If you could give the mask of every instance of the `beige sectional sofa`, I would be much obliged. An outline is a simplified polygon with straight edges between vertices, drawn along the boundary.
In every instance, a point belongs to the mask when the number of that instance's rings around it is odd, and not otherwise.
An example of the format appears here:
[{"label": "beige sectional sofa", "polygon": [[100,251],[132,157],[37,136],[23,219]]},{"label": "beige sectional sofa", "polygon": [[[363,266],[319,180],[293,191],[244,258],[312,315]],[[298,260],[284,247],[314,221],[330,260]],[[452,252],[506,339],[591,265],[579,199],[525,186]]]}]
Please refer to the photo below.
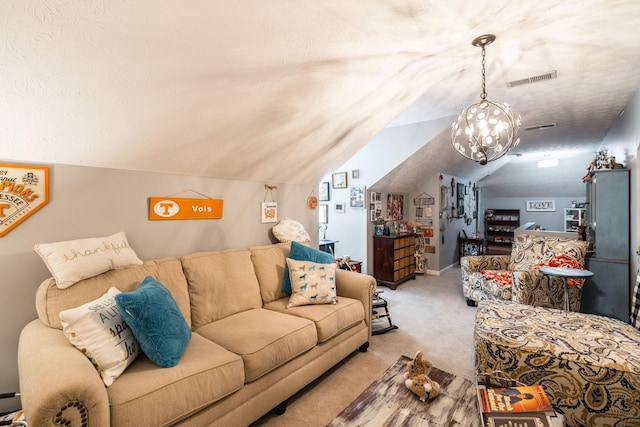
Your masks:
[{"label": "beige sectional sofa", "polygon": [[[178,258],[165,258],[147,261],[139,265],[109,271],[81,281],[66,289],[57,288],[53,279],[44,280],[36,294],[37,319],[25,326],[20,337],[18,357],[22,402],[29,426],[69,425],[74,426],[203,426],[207,425],[246,426],[274,408],[356,350],[366,351],[371,334],[371,303],[376,281],[371,276],[340,270],[336,271],[337,304],[309,305],[287,308],[288,296],[281,289],[290,243],[191,254]],[[97,299],[113,286],[124,292],[134,291],[146,276],[152,276],[169,290],[193,334],[177,365],[170,368],[160,368],[142,354],[107,388],[89,359],[74,347],[63,334],[59,312]]]}]

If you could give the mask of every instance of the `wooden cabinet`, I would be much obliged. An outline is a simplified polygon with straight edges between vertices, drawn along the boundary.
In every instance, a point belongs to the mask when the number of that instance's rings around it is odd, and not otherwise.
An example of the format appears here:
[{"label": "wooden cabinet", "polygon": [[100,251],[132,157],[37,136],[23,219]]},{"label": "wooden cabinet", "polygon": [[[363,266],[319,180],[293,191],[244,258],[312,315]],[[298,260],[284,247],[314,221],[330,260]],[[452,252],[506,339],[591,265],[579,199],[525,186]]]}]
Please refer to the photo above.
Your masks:
[{"label": "wooden cabinet", "polygon": [[586,224],[586,209],[582,208],[564,208],[564,232],[575,232],[579,231],[579,227]]},{"label": "wooden cabinet", "polygon": [[592,249],[585,260],[586,268],[595,274],[587,279],[582,291],[581,311],[615,318],[629,323],[630,315],[630,302],[632,285],[630,263],[630,178],[629,171],[624,169],[600,170],[592,172],[591,179],[587,184],[587,214],[588,234]]},{"label": "wooden cabinet", "polygon": [[400,284],[410,279],[415,279],[415,238],[413,233],[394,236],[373,236],[374,248],[374,276],[379,284],[385,285],[391,289],[395,289]]},{"label": "wooden cabinet", "polygon": [[510,254],[513,242],[515,229],[520,226],[520,210],[516,209],[487,209],[485,216],[485,253],[490,254]]}]

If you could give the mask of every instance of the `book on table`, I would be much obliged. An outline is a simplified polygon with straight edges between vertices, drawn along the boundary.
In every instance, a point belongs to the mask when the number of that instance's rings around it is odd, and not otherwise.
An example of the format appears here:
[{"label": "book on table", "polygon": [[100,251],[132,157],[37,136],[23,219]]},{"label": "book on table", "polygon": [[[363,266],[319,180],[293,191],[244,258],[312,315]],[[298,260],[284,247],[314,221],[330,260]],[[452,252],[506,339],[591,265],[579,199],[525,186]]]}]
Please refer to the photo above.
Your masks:
[{"label": "book on table", "polygon": [[536,412],[527,412],[525,413],[513,413],[509,414],[505,413],[489,413],[483,414],[483,420],[485,427],[552,427],[553,425],[550,418],[546,413]]},{"label": "book on table", "polygon": [[550,401],[543,388],[539,385],[529,386],[495,387],[489,388],[478,388],[478,397],[480,404],[481,411],[484,413],[509,413],[532,412],[554,412]]},{"label": "book on table", "polygon": [[533,386],[489,387],[478,387],[478,401],[484,424],[488,427],[544,427],[552,425],[550,416],[555,414],[550,401],[543,388],[537,384]]}]

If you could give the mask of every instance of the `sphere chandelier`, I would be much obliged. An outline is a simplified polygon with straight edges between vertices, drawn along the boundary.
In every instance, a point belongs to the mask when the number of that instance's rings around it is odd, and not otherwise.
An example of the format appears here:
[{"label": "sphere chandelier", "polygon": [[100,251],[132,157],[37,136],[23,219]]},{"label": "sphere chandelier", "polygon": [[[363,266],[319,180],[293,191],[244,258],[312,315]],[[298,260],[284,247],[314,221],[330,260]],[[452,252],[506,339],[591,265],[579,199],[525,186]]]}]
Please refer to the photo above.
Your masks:
[{"label": "sphere chandelier", "polygon": [[521,124],[521,117],[514,113],[506,102],[501,104],[487,100],[485,77],[485,46],[493,42],[497,38],[492,33],[476,37],[471,44],[482,49],[482,91],[479,102],[471,105],[462,111],[456,122],[451,125],[451,138],[454,149],[469,159],[484,165],[503,156],[518,145],[520,141],[516,136]]}]

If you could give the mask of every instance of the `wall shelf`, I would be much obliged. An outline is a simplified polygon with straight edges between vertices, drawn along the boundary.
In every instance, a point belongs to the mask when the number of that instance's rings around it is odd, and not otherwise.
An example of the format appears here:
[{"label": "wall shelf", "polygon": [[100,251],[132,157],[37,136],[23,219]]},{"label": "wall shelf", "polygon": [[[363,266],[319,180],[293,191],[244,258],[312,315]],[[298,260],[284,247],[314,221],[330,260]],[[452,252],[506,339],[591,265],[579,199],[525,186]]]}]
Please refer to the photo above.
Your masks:
[{"label": "wall shelf", "polygon": [[586,225],[586,209],[582,208],[564,208],[564,232],[578,232],[580,226]]}]

